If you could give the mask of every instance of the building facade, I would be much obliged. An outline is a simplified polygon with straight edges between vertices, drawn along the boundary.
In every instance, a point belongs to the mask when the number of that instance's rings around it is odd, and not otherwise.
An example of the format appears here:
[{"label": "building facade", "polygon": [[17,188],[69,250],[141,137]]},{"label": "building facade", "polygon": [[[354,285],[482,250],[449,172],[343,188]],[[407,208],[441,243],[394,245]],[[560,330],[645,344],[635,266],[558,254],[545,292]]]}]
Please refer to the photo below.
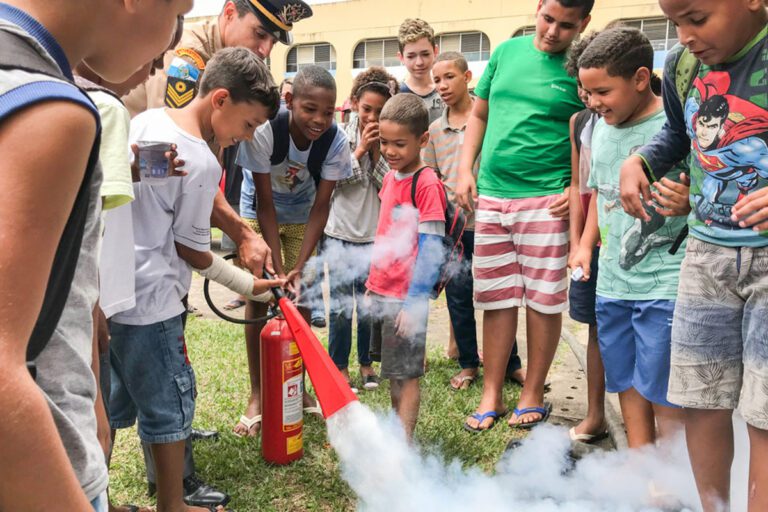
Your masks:
[{"label": "building facade", "polygon": [[[505,40],[513,36],[531,34],[535,20],[536,0],[350,0],[342,2],[313,5],[314,16],[295,25],[294,32],[294,44],[290,47],[276,45],[270,59],[270,67],[277,82],[294,75],[302,65],[316,64],[327,68],[334,74],[338,85],[339,103],[348,95],[354,76],[368,66],[378,65],[387,67],[392,74],[400,79],[406,77],[406,69],[399,64],[397,37],[398,27],[405,18],[418,17],[428,21],[435,30],[440,51],[457,50],[468,58],[474,77],[472,87],[482,73],[492,51]],[[656,67],[661,68],[664,55],[677,41],[674,26],[664,18],[656,0],[596,0],[590,28],[600,29],[610,22],[618,20],[642,30],[648,35],[657,51]]]}]

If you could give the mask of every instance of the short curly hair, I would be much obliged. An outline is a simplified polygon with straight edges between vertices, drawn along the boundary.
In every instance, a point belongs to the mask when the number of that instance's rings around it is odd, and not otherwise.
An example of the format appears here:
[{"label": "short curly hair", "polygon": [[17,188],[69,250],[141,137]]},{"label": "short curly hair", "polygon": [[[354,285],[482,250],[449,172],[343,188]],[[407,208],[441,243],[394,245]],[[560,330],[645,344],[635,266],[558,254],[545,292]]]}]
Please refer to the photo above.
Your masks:
[{"label": "short curly hair", "polygon": [[390,121],[408,128],[409,132],[415,136],[420,137],[429,130],[429,113],[421,98],[415,94],[409,93],[401,93],[388,100],[382,110],[379,121]]},{"label": "short curly hair", "polygon": [[654,50],[646,35],[639,30],[634,28],[622,26],[603,31],[591,40],[578,59],[578,67],[587,69],[598,68],[605,68],[610,76],[619,76],[623,78],[631,78],[639,68],[645,67],[652,71],[654,60]]},{"label": "short curly hair", "polygon": [[587,35],[576,40],[572,43],[568,51],[567,57],[564,65],[567,73],[570,77],[578,79],[579,64],[579,59],[587,47],[600,33],[599,31],[593,31]]},{"label": "short curly hair", "polygon": [[423,38],[427,39],[433,48],[436,44],[435,34],[433,28],[424,20],[417,18],[408,18],[399,26],[398,37],[399,50],[402,53],[406,44],[413,43]]},{"label": "short curly hair", "polygon": [[365,90],[370,90],[379,93],[387,99],[393,96],[399,92],[399,85],[397,79],[392,75],[387,72],[385,68],[377,66],[372,66],[357,75],[354,80],[351,89],[350,98],[359,100]]}]

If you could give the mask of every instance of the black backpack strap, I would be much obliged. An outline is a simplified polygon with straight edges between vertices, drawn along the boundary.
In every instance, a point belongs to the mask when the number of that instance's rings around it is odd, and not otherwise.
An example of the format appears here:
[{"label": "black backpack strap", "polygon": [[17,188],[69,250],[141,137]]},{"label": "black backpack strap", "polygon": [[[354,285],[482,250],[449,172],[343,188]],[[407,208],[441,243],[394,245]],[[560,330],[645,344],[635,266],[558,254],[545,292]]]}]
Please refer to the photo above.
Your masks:
[{"label": "black backpack strap", "polygon": [[413,176],[411,190],[411,198],[413,206],[418,209],[416,202],[416,195],[418,179],[422,172],[427,167],[423,167],[417,171]]},{"label": "black backpack strap", "polygon": [[574,121],[574,142],[576,146],[578,152],[581,152],[581,135],[586,125],[592,114],[592,112],[588,109],[584,109],[576,114],[576,117]]},{"label": "black backpack strap", "polygon": [[290,111],[286,110],[282,110],[273,118],[269,122],[272,129],[273,141],[273,146],[272,153],[270,157],[270,161],[271,165],[276,165],[282,163],[288,157],[290,135],[289,131]]},{"label": "black backpack strap", "polygon": [[322,167],[326,159],[337,134],[338,127],[334,120],[332,125],[318,140],[313,142],[309,153],[307,165],[308,170],[314,181],[316,186],[319,184],[322,172]]}]

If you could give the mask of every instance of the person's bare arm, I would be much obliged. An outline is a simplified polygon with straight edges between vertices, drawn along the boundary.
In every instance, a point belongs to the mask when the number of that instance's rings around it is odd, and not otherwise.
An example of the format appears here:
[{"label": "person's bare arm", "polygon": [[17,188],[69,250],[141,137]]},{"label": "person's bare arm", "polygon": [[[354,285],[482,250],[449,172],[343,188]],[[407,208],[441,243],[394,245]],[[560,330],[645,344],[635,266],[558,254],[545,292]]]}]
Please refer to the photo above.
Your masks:
[{"label": "person's bare arm", "polygon": [[580,241],[575,254],[568,263],[571,269],[581,268],[583,272],[582,282],[589,280],[591,273],[591,262],[594,248],[600,240],[600,234],[598,222],[597,203],[597,191],[593,190],[590,201],[590,205],[584,229]]},{"label": "person's bare arm", "polygon": [[211,225],[219,228],[237,244],[239,259],[244,267],[257,276],[262,276],[264,266],[269,272],[274,272],[270,247],[267,242],[250,228],[228,203],[220,189],[215,196],[213,209],[211,217]]},{"label": "person's bare arm", "polygon": [[330,204],[331,196],[335,187],[336,181],[332,181],[321,179],[317,188],[315,200],[309,214],[309,219],[298,257],[296,267],[287,276],[289,283],[293,285],[296,290],[298,290],[298,285],[297,281],[305,264],[311,256],[324,231],[330,210]]},{"label": "person's bare arm", "polygon": [[101,346],[108,346],[108,330],[106,327],[106,319],[98,304],[94,307],[93,314],[93,335],[91,368],[96,381],[96,389],[97,393],[94,405],[97,422],[97,437],[107,460],[109,460],[112,442],[111,437],[111,431],[103,399],[101,384],[101,379],[104,378],[110,379],[110,375],[101,375],[100,368],[100,358],[102,353]]},{"label": "person's bare arm", "polygon": [[279,276],[285,276],[282,258],[279,230],[272,192],[271,175],[253,172],[253,177],[257,199],[257,218],[262,234],[264,240],[271,250],[272,260],[275,272]]},{"label": "person's bare arm", "polygon": [[570,235],[570,254],[573,255],[579,244],[580,239],[584,226],[584,212],[581,204],[580,191],[579,158],[579,153],[575,141],[574,127],[576,118],[578,114],[574,114],[570,120],[571,165],[571,184],[569,194],[569,201],[570,223],[569,227]]},{"label": "person's bare arm", "polygon": [[477,198],[477,187],[473,172],[474,163],[481,149],[487,126],[489,108],[487,100],[476,98],[474,102],[472,112],[468,120],[459,164],[458,177],[455,196],[458,205],[468,211],[473,211],[475,202]]},{"label": "person's bare arm", "polygon": [[[84,174],[95,133],[95,123],[92,115],[82,107],[64,102],[47,102],[23,110],[0,124],[0,175],[8,178],[0,189],[0,237],[10,249],[0,252],[0,334],[0,461],[0,510],[46,511],[51,510],[90,510],[90,505],[77,480],[47,405],[26,367],[26,351],[29,339],[42,304],[55,253]],[[40,139],[43,125],[45,129],[44,143],[33,144]]]}]

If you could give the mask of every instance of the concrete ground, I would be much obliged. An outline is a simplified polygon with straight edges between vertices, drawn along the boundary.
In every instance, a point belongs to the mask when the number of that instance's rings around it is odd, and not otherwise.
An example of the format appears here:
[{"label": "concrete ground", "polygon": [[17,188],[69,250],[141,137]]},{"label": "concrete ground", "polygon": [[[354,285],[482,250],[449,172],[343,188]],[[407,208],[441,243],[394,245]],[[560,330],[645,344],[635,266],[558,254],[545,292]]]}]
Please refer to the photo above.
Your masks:
[{"label": "concrete ground", "polygon": [[[551,388],[546,397],[553,407],[549,423],[570,427],[578,423],[586,413],[587,379],[583,368],[587,342],[587,326],[571,321],[566,312],[563,316],[563,334],[549,377]],[[442,296],[433,302],[430,312],[427,342],[429,347],[441,346],[447,349],[450,330],[450,324],[445,300]],[[609,438],[597,444],[598,448],[608,449],[626,446],[626,440],[621,422],[617,397],[610,393],[606,400],[609,416],[612,420],[609,430],[611,434]],[[207,305],[203,295],[203,279],[194,273],[190,295],[190,304],[196,307],[202,317],[213,319],[218,318]],[[233,293],[218,285],[213,284],[210,288],[211,299],[219,309],[234,297]],[[525,366],[526,354],[525,312],[521,309],[518,331],[519,352]],[[478,324],[478,343],[482,347],[482,312],[477,312],[476,316]],[[242,318],[244,307],[229,313],[232,317]],[[323,286],[326,308],[328,304],[328,289],[327,279]],[[312,328],[325,335],[327,330]],[[218,246],[214,240],[214,251]]]}]

